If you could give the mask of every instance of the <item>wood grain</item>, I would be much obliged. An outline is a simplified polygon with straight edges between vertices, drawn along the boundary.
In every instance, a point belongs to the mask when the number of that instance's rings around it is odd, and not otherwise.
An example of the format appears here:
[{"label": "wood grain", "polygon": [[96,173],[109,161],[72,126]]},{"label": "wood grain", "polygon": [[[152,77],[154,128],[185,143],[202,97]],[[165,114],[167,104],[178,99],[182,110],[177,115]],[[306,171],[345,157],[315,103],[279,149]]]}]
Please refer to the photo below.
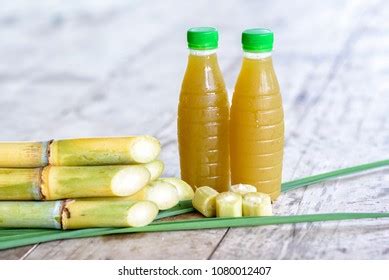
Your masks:
[{"label": "wood grain", "polygon": [[[123,1],[98,5],[92,3],[52,5],[47,9],[44,4],[19,6],[10,2],[0,12],[0,36],[9,40],[0,42],[0,112],[1,140],[27,140],[105,135],[152,134],[161,139],[167,177],[180,175],[176,139],[176,108],[181,81],[186,64],[185,32],[188,27],[198,25],[214,25],[221,31],[219,59],[230,95],[240,67],[241,55],[239,37],[244,27],[267,26],[275,30],[276,38],[274,60],[282,90],[286,120],[286,143],[283,181],[347,166],[385,158],[389,147],[389,118],[387,113],[389,104],[388,57],[388,4],[384,1],[295,1],[288,5],[283,1],[130,1]],[[122,235],[52,242],[0,252],[0,259],[231,259],[237,258],[264,259],[389,259],[389,226],[387,220],[367,220],[248,228]],[[338,211],[389,211],[388,171],[383,170],[330,182],[284,194],[275,205],[277,214],[320,213]]]}]

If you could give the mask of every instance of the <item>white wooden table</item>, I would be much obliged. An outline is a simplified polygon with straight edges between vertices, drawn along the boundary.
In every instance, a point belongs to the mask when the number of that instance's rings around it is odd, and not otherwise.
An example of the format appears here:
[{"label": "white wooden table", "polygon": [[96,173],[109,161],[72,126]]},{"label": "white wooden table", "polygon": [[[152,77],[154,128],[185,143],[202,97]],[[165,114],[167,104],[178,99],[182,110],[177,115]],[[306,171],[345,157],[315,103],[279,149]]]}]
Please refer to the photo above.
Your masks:
[{"label": "white wooden table", "polygon": [[[219,58],[230,95],[240,67],[240,32],[247,27],[265,26],[274,29],[276,37],[274,59],[282,90],[286,120],[286,141],[283,180],[287,180],[389,157],[389,3],[385,1],[138,1],[49,1],[8,1],[0,4],[0,140],[25,140],[109,135],[153,134],[163,142],[162,158],[166,164],[166,176],[179,176],[176,136],[176,111],[179,91],[187,56],[185,32],[190,26],[209,25],[218,27],[221,34]],[[231,259],[237,258],[260,259],[389,259],[389,220],[383,219],[211,230],[158,233],[132,234],[53,242],[0,251],[0,259]],[[354,211],[389,211],[389,169],[384,169],[293,191],[282,196],[275,205],[276,215]]]}]

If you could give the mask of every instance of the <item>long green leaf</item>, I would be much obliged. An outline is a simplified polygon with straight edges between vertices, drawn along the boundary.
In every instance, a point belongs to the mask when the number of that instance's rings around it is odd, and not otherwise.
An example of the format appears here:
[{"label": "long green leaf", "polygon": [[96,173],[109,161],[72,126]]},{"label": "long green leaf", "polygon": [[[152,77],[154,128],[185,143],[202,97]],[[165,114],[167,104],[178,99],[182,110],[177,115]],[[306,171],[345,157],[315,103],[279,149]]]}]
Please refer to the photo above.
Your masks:
[{"label": "long green leaf", "polygon": [[321,182],[340,177],[362,172],[369,170],[386,166],[389,166],[389,159],[380,161],[364,164],[346,168],[311,176],[299,179],[288,182],[282,183],[282,192],[286,192],[294,189]]},{"label": "long green leaf", "polygon": [[180,221],[164,222],[156,222],[145,227],[131,228],[95,228],[69,231],[53,230],[47,234],[22,237],[6,240],[0,242],[0,249],[5,249],[37,243],[63,239],[81,238],[107,235],[112,234],[117,234],[143,232],[177,231],[184,230],[212,229],[216,228],[239,227],[259,226],[285,224],[343,220],[359,219],[384,218],[389,217],[389,212],[383,213],[338,213],[316,214],[304,215],[282,216],[258,217],[226,218],[203,218]]},{"label": "long green leaf", "polygon": [[160,219],[173,216],[177,216],[178,215],[187,213],[195,211],[192,205],[192,201],[191,200],[187,200],[185,201],[180,201],[178,205],[170,209],[162,211],[158,214],[157,219]]}]

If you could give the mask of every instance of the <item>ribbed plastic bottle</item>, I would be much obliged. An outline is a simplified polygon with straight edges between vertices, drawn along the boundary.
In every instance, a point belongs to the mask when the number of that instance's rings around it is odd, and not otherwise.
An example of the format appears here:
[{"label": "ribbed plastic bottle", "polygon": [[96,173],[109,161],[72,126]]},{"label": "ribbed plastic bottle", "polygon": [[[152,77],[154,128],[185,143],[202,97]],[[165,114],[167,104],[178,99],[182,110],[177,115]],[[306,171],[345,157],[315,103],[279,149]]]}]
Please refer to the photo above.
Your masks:
[{"label": "ribbed plastic bottle", "polygon": [[279,85],[273,66],[272,58],[273,40],[273,32],[267,29],[258,28],[245,30],[242,34],[243,60],[240,73],[237,80],[232,100],[230,125],[231,163],[231,176],[232,184],[242,183],[255,185],[258,191],[268,193],[274,201],[279,196],[281,188],[282,166],[284,142],[284,117]]},{"label": "ribbed plastic bottle", "polygon": [[181,177],[193,187],[209,186],[219,191],[227,191],[230,181],[229,150],[229,102],[223,77],[219,67],[216,53],[218,46],[218,31],[211,27],[198,27],[189,29],[187,33],[187,39],[189,51],[188,63],[182,85],[178,109],[178,138],[181,173]]}]

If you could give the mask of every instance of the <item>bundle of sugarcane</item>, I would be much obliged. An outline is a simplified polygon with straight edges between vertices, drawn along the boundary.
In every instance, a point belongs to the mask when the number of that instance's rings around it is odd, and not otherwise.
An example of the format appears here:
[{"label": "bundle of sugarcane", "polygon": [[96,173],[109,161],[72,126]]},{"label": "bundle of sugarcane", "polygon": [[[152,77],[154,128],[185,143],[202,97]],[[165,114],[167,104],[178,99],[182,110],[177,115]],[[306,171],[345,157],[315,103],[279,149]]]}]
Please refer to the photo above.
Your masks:
[{"label": "bundle of sugarcane", "polygon": [[[193,198],[193,190],[189,185],[177,178],[158,178],[163,174],[164,163],[157,159],[161,148],[158,140],[150,136],[133,136],[131,137],[98,138],[59,140],[43,142],[16,142],[0,143],[0,201],[0,227],[43,227],[68,229],[73,228],[143,226],[154,220],[159,211],[176,206],[180,200],[187,200]],[[39,202],[30,200],[47,200]]]}]

